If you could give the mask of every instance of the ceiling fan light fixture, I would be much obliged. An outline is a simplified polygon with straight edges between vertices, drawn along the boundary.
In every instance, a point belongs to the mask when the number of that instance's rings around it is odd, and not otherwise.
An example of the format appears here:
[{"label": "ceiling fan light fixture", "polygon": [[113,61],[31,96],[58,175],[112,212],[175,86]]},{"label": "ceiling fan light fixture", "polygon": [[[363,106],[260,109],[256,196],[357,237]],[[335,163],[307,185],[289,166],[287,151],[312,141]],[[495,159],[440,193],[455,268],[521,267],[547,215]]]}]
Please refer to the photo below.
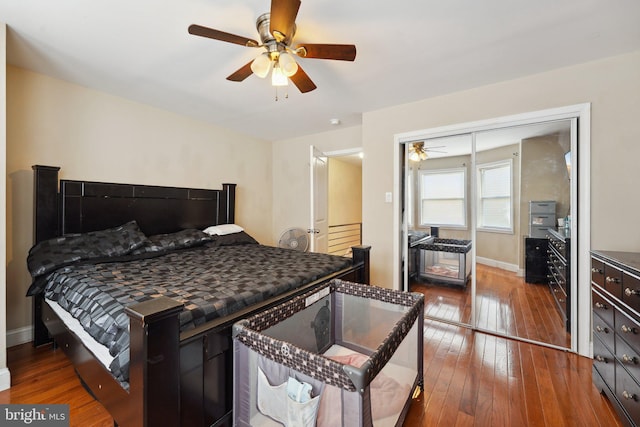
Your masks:
[{"label": "ceiling fan light fixture", "polygon": [[257,57],[251,64],[251,71],[257,76],[261,78],[265,78],[268,74],[271,68],[271,64],[272,62],[268,53],[266,52]]},{"label": "ceiling fan light fixture", "polygon": [[410,146],[409,151],[409,160],[416,162],[425,160],[429,157],[427,153],[422,142],[417,142],[419,143],[414,143]]},{"label": "ceiling fan light fixture", "polygon": [[293,57],[294,56],[287,52],[280,52],[278,60],[279,67],[282,72],[286,77],[290,77],[296,74],[298,70],[298,65]]},{"label": "ceiling fan light fixture", "polygon": [[272,85],[275,86],[288,86],[288,77],[284,74],[282,70],[279,66],[278,63],[275,63],[272,72]]}]

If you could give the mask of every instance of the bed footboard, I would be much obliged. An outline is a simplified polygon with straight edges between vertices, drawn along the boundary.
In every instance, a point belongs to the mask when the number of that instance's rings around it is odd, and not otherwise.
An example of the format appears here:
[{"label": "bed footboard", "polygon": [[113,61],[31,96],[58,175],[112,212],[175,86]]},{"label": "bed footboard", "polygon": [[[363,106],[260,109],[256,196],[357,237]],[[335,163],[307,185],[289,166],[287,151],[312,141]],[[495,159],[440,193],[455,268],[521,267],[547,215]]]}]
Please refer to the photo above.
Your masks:
[{"label": "bed footboard", "polygon": [[180,425],[180,385],[179,324],[178,316],[184,305],[166,297],[159,297],[125,309],[130,319],[130,394],[132,410],[128,422],[117,423],[126,426],[143,426]]}]

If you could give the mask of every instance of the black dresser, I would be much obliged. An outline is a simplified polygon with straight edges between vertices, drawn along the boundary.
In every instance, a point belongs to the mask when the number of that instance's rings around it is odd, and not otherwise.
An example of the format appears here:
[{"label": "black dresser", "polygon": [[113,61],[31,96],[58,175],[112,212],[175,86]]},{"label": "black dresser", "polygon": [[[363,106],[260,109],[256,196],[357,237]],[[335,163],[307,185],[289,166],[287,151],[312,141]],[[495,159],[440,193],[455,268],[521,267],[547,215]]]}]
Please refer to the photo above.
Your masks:
[{"label": "black dresser", "polygon": [[562,228],[554,229],[550,228],[548,231],[549,248],[548,249],[548,282],[551,293],[554,298],[557,307],[565,323],[567,332],[570,332],[570,321],[571,317],[570,308],[570,301],[571,295],[570,291],[571,275],[571,247],[570,230]]},{"label": "black dresser", "polygon": [[626,425],[635,426],[640,423],[640,253],[601,251],[591,251],[591,274],[593,317],[592,321],[594,358],[593,367],[593,382],[609,399]]},{"label": "black dresser", "polygon": [[528,283],[548,283],[548,238],[525,237],[525,281]]}]

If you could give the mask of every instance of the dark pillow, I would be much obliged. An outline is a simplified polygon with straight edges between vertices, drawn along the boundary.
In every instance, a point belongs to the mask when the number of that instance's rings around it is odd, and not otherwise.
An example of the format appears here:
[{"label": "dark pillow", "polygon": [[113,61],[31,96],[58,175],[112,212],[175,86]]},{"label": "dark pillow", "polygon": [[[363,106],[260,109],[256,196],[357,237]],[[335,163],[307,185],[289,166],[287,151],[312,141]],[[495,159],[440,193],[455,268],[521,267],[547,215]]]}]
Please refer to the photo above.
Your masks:
[{"label": "dark pillow", "polygon": [[114,257],[126,255],[144,244],[147,239],[134,220],[120,226],[108,229],[80,234],[71,234],[51,239],[38,243],[30,249],[27,260],[28,268],[34,278],[52,271],[62,266],[83,260]]},{"label": "dark pillow", "polygon": [[240,231],[235,233],[223,235],[213,235],[213,244],[216,246],[227,246],[231,245],[252,244],[259,244],[256,240],[244,231]]},{"label": "dark pillow", "polygon": [[212,240],[212,236],[197,229],[185,229],[178,232],[151,236],[147,238],[147,242],[142,246],[134,251],[132,254],[137,254],[172,251],[172,250],[188,248],[202,245]]}]

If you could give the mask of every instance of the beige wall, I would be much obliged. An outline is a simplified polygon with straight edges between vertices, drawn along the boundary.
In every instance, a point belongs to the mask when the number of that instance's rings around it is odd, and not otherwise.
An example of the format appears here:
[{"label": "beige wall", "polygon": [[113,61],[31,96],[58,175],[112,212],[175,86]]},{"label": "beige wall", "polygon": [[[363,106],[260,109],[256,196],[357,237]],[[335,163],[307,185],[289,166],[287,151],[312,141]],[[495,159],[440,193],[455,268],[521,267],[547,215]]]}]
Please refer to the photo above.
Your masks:
[{"label": "beige wall", "polygon": [[356,223],[362,222],[362,169],[361,165],[350,163],[342,160],[338,157],[330,157],[328,161],[328,216],[329,226]]},{"label": "beige wall", "polygon": [[26,268],[26,254],[32,243],[33,180],[31,166],[35,164],[61,166],[61,178],[162,185],[220,188],[223,182],[237,183],[237,222],[262,243],[272,244],[271,144],[172,113],[13,67],[8,67],[7,83],[8,115],[7,159],[7,292],[8,330],[27,331],[31,321],[31,301],[24,295],[31,281]]}]

